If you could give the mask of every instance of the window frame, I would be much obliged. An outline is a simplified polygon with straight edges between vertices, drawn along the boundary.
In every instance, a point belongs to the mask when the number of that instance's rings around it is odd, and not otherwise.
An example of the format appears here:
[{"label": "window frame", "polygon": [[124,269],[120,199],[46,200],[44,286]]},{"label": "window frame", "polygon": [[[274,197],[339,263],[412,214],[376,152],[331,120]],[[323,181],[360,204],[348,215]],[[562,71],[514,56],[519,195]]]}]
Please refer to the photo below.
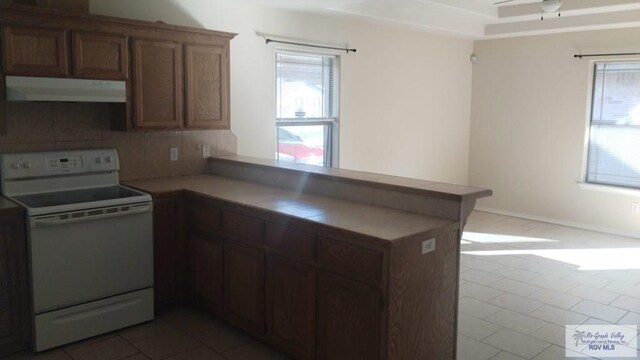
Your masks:
[{"label": "window frame", "polygon": [[585,118],[585,135],[583,145],[583,157],[582,161],[580,181],[576,182],[581,190],[598,191],[610,193],[640,195],[640,186],[636,187],[599,182],[589,181],[588,177],[589,173],[590,146],[592,127],[592,122],[594,107],[595,93],[596,89],[595,85],[598,63],[629,62],[636,62],[640,63],[640,57],[605,57],[589,60],[588,67],[588,74],[587,78],[588,82]]},{"label": "window frame", "polygon": [[[274,73],[275,103],[276,107],[275,116],[275,126],[276,132],[275,137],[276,155],[278,147],[278,127],[301,126],[326,126],[327,135],[325,140],[324,157],[325,167],[338,167],[339,159],[339,132],[341,81],[341,54],[328,51],[316,51],[300,50],[296,48],[276,48],[274,52]],[[334,115],[320,118],[279,118],[277,106],[278,102],[278,54],[312,55],[313,56],[330,56],[334,58],[334,77],[330,105],[326,106],[334,109]],[[325,111],[325,105],[323,105],[323,111]],[[323,94],[323,97],[327,95]]]}]

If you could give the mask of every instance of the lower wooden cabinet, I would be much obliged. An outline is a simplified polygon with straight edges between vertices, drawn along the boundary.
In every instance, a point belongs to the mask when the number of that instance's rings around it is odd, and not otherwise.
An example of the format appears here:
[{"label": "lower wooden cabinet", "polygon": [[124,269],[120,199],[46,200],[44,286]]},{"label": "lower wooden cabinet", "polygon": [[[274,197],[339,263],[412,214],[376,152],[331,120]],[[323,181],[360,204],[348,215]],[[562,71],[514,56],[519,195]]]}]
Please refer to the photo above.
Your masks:
[{"label": "lower wooden cabinet", "polygon": [[378,289],[326,272],[320,271],[318,275],[317,292],[317,312],[318,316],[317,331],[317,349],[316,360],[349,360],[362,359],[373,360],[381,358],[381,349],[380,345],[381,333],[381,293]]},{"label": "lower wooden cabinet", "polygon": [[[186,251],[181,250],[183,238],[175,230],[182,232],[181,197],[155,199],[156,263],[156,290],[160,305],[179,302],[183,282],[187,284],[189,297],[196,306],[241,328],[299,360],[403,360],[426,359],[455,360],[457,261],[460,231],[456,222],[426,235],[437,239],[439,246],[430,254],[422,254],[422,237],[417,237],[385,247],[372,244],[371,238],[339,231],[332,231],[276,214],[262,213],[252,208],[187,193],[184,207],[186,216]],[[180,266],[186,267],[181,280]]]},{"label": "lower wooden cabinet", "polygon": [[265,258],[263,250],[227,239],[224,241],[224,269],[223,276],[224,280],[223,303],[224,314],[227,319],[239,326],[255,334],[264,334],[264,328]]},{"label": "lower wooden cabinet", "polygon": [[183,205],[182,196],[154,198],[154,212],[153,217],[154,229],[154,274],[155,308],[157,312],[183,301],[184,287],[184,238],[183,215]]},{"label": "lower wooden cabinet", "polygon": [[188,231],[187,249],[187,281],[191,300],[199,307],[213,314],[217,315],[221,313],[222,305],[222,248],[221,239],[217,236],[203,229],[191,227]]},{"label": "lower wooden cabinet", "polygon": [[267,335],[269,340],[299,359],[315,359],[316,305],[316,270],[310,266],[296,263],[270,253],[267,257],[266,302],[266,313]]},{"label": "lower wooden cabinet", "polygon": [[30,339],[29,303],[27,269],[27,254],[24,227],[24,216],[21,212],[14,215],[6,215],[0,216],[0,290],[0,328],[0,357],[18,351],[27,347]]}]

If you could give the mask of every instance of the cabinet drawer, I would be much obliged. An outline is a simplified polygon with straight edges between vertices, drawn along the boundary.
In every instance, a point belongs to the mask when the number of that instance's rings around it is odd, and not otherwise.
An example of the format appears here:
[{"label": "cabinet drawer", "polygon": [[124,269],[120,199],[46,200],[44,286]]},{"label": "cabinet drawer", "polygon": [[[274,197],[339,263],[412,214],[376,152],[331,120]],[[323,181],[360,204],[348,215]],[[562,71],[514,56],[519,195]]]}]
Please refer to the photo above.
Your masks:
[{"label": "cabinet drawer", "polygon": [[264,221],[256,218],[229,211],[223,211],[222,228],[225,233],[226,234],[240,240],[251,243],[260,245],[264,245]]},{"label": "cabinet drawer", "polygon": [[204,201],[200,200],[189,199],[187,203],[187,220],[190,225],[196,225],[204,229],[209,230],[217,231],[221,229],[221,210]]},{"label": "cabinet drawer", "polygon": [[315,235],[301,231],[285,227],[277,224],[267,223],[266,228],[266,244],[275,251],[283,255],[299,261],[311,263],[315,262],[316,246],[316,239]]},{"label": "cabinet drawer", "polygon": [[382,271],[382,253],[348,244],[328,238],[320,237],[318,245],[318,262],[329,270],[338,272],[357,280],[359,280],[373,284],[380,284]]}]

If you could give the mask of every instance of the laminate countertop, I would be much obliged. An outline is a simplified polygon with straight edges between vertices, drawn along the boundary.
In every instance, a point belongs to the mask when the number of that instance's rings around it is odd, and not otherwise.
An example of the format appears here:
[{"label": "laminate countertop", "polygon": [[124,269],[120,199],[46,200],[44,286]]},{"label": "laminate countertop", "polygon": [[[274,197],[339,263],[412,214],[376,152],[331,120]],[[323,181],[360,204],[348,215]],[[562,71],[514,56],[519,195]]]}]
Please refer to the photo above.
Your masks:
[{"label": "laminate countertop", "polygon": [[386,189],[444,199],[455,200],[473,200],[493,195],[489,189],[410,178],[337,168],[316,166],[293,163],[289,161],[282,161],[234,155],[208,158],[211,163],[222,163],[239,164],[243,166],[276,169],[281,171],[302,172],[307,176],[312,176],[324,179],[354,184],[364,184],[382,189]]},{"label": "laminate countertop", "polygon": [[398,240],[437,229],[456,222],[451,220],[337,199],[299,193],[295,191],[212,175],[185,176],[124,182],[124,184],[157,196],[178,193],[185,190],[206,196],[263,210],[275,212],[336,228],[342,229],[388,241]]}]

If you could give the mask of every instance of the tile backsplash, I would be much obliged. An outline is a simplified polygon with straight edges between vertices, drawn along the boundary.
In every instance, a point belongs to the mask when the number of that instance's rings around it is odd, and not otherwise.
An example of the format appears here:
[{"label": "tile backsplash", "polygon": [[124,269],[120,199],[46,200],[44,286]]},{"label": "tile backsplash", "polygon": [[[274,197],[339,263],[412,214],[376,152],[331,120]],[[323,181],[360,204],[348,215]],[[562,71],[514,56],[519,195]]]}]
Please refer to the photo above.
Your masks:
[{"label": "tile backsplash", "polygon": [[[209,145],[211,155],[237,153],[237,140],[231,131],[225,130],[172,131],[152,132],[122,132],[110,130],[108,104],[92,103],[11,102],[6,102],[7,134],[0,136],[0,152],[17,152],[104,148],[114,148],[118,150],[120,162],[120,180],[129,180],[206,173],[207,164],[206,159],[202,158],[202,145]],[[170,161],[170,150],[173,146],[179,149],[179,161]]]}]

